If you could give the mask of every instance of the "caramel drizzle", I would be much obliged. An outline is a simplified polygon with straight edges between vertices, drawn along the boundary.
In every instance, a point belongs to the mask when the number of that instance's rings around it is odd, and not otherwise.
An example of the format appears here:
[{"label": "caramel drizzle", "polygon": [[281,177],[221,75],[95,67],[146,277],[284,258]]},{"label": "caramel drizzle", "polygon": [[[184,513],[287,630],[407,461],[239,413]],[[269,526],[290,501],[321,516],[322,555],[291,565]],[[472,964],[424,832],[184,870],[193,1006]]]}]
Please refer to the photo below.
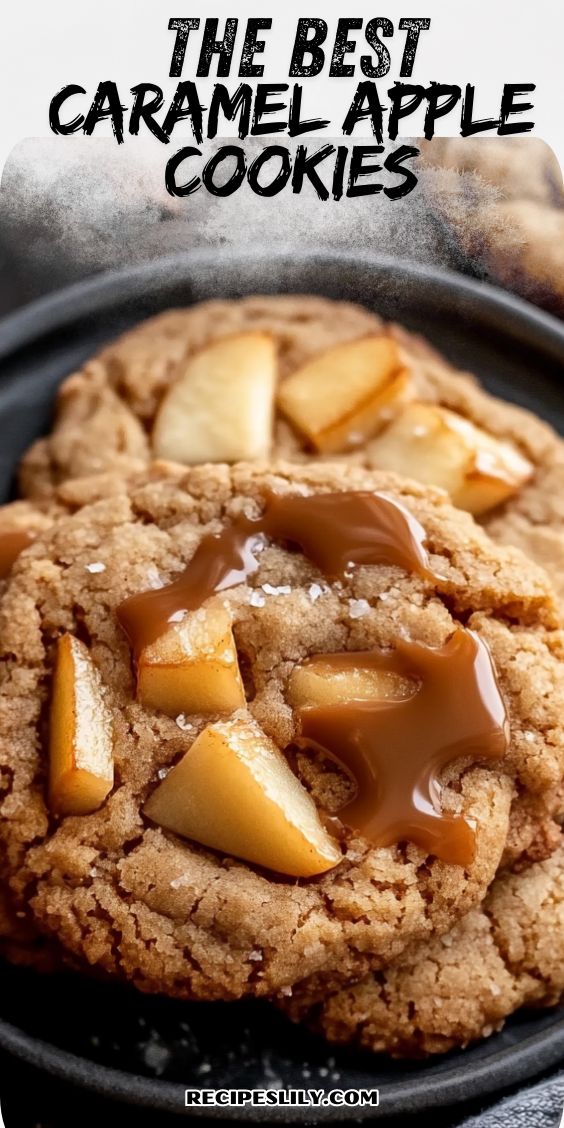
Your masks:
[{"label": "caramel drizzle", "polygon": [[31,544],[35,538],[34,534],[24,530],[15,530],[10,532],[0,533],[0,580],[5,579],[9,574],[14,563],[19,556],[21,552]]},{"label": "caramel drizzle", "polygon": [[475,633],[459,627],[443,647],[436,649],[401,639],[393,652],[367,652],[318,655],[308,661],[331,669],[364,668],[392,671],[419,684],[412,696],[398,700],[354,701],[327,706],[305,708],[300,711],[301,743],[316,747],[338,762],[356,784],[356,796],[338,812],[343,824],[382,848],[407,840],[445,861],[467,867],[475,854],[475,826],[471,820],[443,811],[441,804],[442,789],[437,777],[451,761],[466,757],[482,762],[498,761],[507,753],[510,726],[487,644]]},{"label": "caramel drizzle", "polygon": [[211,596],[245,582],[260,567],[258,558],[266,538],[300,546],[305,556],[328,578],[339,579],[356,566],[381,564],[394,565],[433,579],[424,545],[426,532],[404,506],[385,494],[353,491],[305,496],[267,494],[263,514],[255,519],[241,515],[219,533],[204,537],[184,571],[166,587],[143,592],[128,598],[117,609],[118,618],[137,655],[166,631],[171,623],[178,621],[188,612],[197,609]]}]

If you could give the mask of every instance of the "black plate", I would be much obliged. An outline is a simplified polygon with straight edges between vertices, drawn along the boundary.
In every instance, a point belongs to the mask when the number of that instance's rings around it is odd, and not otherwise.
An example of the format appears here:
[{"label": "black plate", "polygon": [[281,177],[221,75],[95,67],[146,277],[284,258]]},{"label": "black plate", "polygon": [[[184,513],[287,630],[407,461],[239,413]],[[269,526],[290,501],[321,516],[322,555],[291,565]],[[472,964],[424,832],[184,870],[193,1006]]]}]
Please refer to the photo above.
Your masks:
[{"label": "black plate", "polygon": [[[564,1052],[564,1017],[561,1012],[523,1013],[510,1020],[502,1033],[468,1050],[425,1063],[397,1064],[385,1058],[333,1050],[321,1040],[291,1026],[265,1004],[184,1004],[140,995],[125,988],[72,977],[37,978],[30,973],[0,967],[0,1045],[22,1059],[98,1093],[156,1110],[183,1112],[185,1087],[381,1088],[380,1115],[397,1115],[449,1105],[499,1091],[555,1064]],[[491,390],[535,410],[564,432],[564,328],[556,321],[508,295],[462,277],[363,256],[334,255],[226,254],[202,252],[95,279],[33,304],[0,325],[0,486],[3,501],[10,496],[17,460],[28,444],[48,426],[54,393],[59,381],[104,341],[140,319],[167,307],[215,296],[233,297],[251,293],[310,292],[356,300],[425,334],[456,363],[477,373]],[[246,1109],[244,1119],[312,1120],[311,1110]],[[351,1111],[327,1107],[319,1109],[315,1120],[348,1120]],[[242,1115],[236,1109],[206,1109],[200,1114],[236,1119]],[[354,1109],[355,1118],[374,1116],[374,1109]]]}]

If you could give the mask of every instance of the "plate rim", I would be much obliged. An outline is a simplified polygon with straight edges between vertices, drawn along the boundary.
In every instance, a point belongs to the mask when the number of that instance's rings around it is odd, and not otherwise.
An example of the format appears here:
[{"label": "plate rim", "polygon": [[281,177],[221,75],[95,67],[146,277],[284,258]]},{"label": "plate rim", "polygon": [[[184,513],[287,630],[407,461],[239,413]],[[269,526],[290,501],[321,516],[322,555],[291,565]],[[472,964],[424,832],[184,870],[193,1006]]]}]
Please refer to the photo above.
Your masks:
[{"label": "plate rim", "polygon": [[[62,328],[83,316],[93,316],[118,287],[122,302],[130,302],[141,293],[146,280],[150,278],[154,286],[161,277],[165,282],[172,272],[197,271],[198,267],[216,264],[222,253],[206,247],[193,252],[183,252],[112,271],[101,272],[30,302],[21,309],[0,320],[0,360],[44,334]],[[540,342],[561,361],[564,347],[564,324],[552,314],[540,309],[526,300],[487,282],[462,275],[454,271],[410,260],[397,260],[389,256],[380,256],[367,251],[353,252],[315,248],[305,251],[289,251],[278,248],[268,252],[269,262],[275,267],[282,264],[332,266],[370,267],[378,274],[390,271],[413,282],[424,281],[426,286],[443,290],[446,286],[452,297],[477,303],[483,313],[497,310],[513,328],[522,327],[534,332]],[[258,247],[224,254],[225,261],[245,265],[255,262],[260,254]]]},{"label": "plate rim", "polygon": [[[502,1095],[520,1081],[530,1079],[560,1062],[564,1051],[564,1015],[540,1035],[533,1033],[518,1043],[504,1047],[491,1057],[487,1057],[461,1076],[459,1064],[455,1063],[441,1075],[435,1076],[430,1086],[423,1071],[415,1078],[393,1080],[391,1084],[379,1085],[381,1102],[377,1110],[369,1106],[354,1108],[354,1121],[368,1120],[379,1114],[390,1119],[405,1114],[458,1105],[493,1094]],[[153,1110],[190,1116],[196,1119],[242,1120],[241,1109],[234,1106],[184,1106],[185,1089],[205,1091],[206,1086],[154,1079],[101,1064],[61,1049],[43,1040],[24,1034],[12,1024],[0,1020],[0,1047],[19,1060],[57,1079],[74,1085],[99,1097]],[[276,1106],[245,1106],[244,1120],[257,1123],[281,1122],[332,1123],[351,1119],[351,1111],[340,1106],[320,1106],[313,1117],[311,1108]]]},{"label": "plate rim", "polygon": [[[470,278],[442,268],[376,254],[310,248],[304,251],[272,250],[268,256],[274,270],[290,266],[297,268],[365,268],[380,277],[388,273],[413,285],[424,282],[426,289],[448,295],[459,314],[467,311],[494,320],[502,334],[515,334],[561,363],[564,359],[564,323],[519,297],[483,281]],[[216,266],[221,256],[230,264],[248,268],[262,256],[259,248],[225,252],[206,248],[191,252],[183,252],[112,271],[100,273],[38,299],[0,321],[0,361],[24,346],[38,344],[43,336],[71,325],[82,317],[94,317],[118,291],[122,307],[141,296],[148,281],[154,294],[162,282],[189,280],[201,267]],[[384,1116],[460,1104],[477,1096],[498,1093],[555,1065],[564,1053],[564,1014],[547,1028],[499,1050],[461,1071],[460,1061],[429,1082],[424,1071],[414,1077],[396,1080],[380,1088],[386,1102],[377,1112]],[[157,1111],[187,1113],[183,1102],[184,1084],[147,1077],[108,1066],[74,1054],[0,1019],[0,1046],[15,1057],[53,1076],[104,1097]],[[312,1120],[311,1109],[263,1107],[245,1108],[245,1119],[257,1122]],[[189,1113],[193,1118],[239,1120],[242,1111],[228,1106],[220,1108],[190,1108]],[[315,1120],[327,1122],[349,1119],[352,1111],[329,1106],[316,1109]],[[370,1119],[377,1111],[368,1107],[354,1109],[354,1119]]]}]

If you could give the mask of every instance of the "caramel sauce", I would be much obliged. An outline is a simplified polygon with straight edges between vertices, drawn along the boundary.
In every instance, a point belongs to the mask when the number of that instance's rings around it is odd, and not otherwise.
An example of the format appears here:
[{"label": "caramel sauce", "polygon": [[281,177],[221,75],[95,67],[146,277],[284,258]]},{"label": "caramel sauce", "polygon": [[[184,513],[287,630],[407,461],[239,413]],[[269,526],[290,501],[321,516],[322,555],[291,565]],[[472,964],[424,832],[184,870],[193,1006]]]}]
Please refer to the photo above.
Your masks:
[{"label": "caramel sauce", "polygon": [[384,494],[364,492],[340,492],[307,496],[267,495],[263,514],[255,519],[241,515],[217,534],[204,537],[184,571],[169,585],[137,594],[124,601],[117,610],[118,618],[137,655],[166,631],[170,624],[181,619],[186,612],[197,609],[211,596],[246,581],[260,567],[258,558],[266,538],[299,546],[305,555],[327,578],[338,579],[355,566],[380,564],[395,565],[432,579],[425,544],[425,530],[400,502]]},{"label": "caramel sauce", "polygon": [[23,550],[31,544],[35,538],[33,534],[25,530],[15,530],[10,532],[0,533],[0,579],[4,579],[8,576],[15,561]]},{"label": "caramel sauce", "polygon": [[317,747],[337,762],[356,783],[357,795],[340,810],[339,817],[346,826],[383,848],[407,839],[444,861],[465,866],[471,863],[475,849],[475,826],[471,821],[441,809],[440,771],[457,758],[472,757],[472,761],[498,761],[506,754],[510,729],[489,649],[474,632],[459,628],[442,648],[433,648],[400,639],[394,651],[328,654],[315,656],[308,661],[334,669],[366,668],[391,671],[420,684],[412,696],[394,700],[354,701],[319,707],[307,707],[300,710],[301,743]]}]

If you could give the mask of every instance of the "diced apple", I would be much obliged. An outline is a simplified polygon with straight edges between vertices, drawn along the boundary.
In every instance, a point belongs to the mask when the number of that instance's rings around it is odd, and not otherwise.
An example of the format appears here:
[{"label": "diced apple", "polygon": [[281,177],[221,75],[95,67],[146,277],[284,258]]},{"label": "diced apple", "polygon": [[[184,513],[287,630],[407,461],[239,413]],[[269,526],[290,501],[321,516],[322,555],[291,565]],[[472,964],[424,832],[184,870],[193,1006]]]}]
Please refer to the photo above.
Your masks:
[{"label": "diced apple", "polygon": [[443,407],[421,403],[410,403],[385,431],[370,444],[369,453],[375,465],[380,468],[397,472],[427,484],[445,488],[456,506],[478,515],[502,503],[518,491],[530,478],[533,472],[532,464],[510,443],[493,437],[463,417]]},{"label": "diced apple", "polygon": [[239,716],[229,720],[209,725],[198,737],[185,755],[153,793],[145,805],[145,814],[162,827],[201,844],[280,873],[295,877],[310,877],[325,872],[338,864],[342,856],[338,846],[323,828],[313,801],[291,770],[283,754],[250,717]]},{"label": "diced apple", "polygon": [[140,653],[137,666],[137,697],[144,705],[174,716],[184,713],[231,713],[245,705],[245,694],[239,668],[230,615],[225,609],[212,605],[187,614],[182,621],[171,626],[168,631]]},{"label": "diced apple", "polygon": [[324,663],[322,657],[295,667],[290,677],[288,685],[288,702],[294,708],[320,707],[353,701],[393,700],[402,700],[412,695],[416,685],[393,671],[349,666],[340,668],[333,664]]},{"label": "diced apple", "polygon": [[154,425],[152,443],[154,456],[188,464],[195,463],[260,459],[268,456],[272,438],[274,399],[277,370],[276,346],[271,336],[262,332],[246,332],[215,341],[189,359],[183,372],[164,397]]},{"label": "diced apple", "polygon": [[98,809],[112,788],[114,776],[112,726],[110,712],[104,700],[100,676],[84,643],[67,633],[58,640],[50,716],[49,777],[49,804],[53,812],[60,815],[86,815]]},{"label": "diced apple", "polygon": [[278,406],[289,421],[315,449],[325,453],[344,451],[360,445],[387,423],[409,396],[410,382],[396,343],[387,337],[373,336],[340,344],[314,357],[284,380],[278,392]]}]

